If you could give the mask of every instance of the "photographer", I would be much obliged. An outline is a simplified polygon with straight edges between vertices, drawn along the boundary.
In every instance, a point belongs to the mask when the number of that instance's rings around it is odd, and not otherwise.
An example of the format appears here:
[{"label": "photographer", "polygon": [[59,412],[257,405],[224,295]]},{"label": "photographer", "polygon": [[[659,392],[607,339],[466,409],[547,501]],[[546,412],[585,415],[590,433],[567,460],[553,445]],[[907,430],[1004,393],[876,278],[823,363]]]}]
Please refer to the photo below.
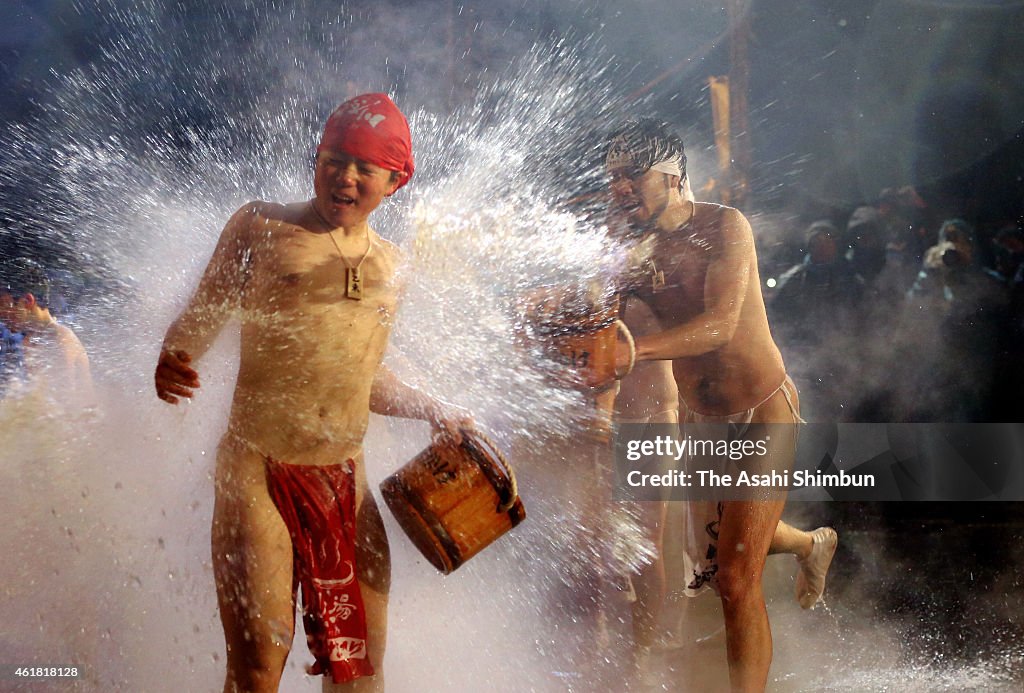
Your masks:
[{"label": "photographer", "polygon": [[1005,288],[985,271],[979,262],[974,231],[968,223],[960,219],[950,219],[941,224],[937,243],[925,252],[922,268],[907,295],[907,323],[918,341],[916,353],[930,355],[918,362],[918,385],[912,415],[916,421],[984,421],[989,414],[986,409],[992,382],[991,366],[998,332],[1005,315],[1008,297]]}]

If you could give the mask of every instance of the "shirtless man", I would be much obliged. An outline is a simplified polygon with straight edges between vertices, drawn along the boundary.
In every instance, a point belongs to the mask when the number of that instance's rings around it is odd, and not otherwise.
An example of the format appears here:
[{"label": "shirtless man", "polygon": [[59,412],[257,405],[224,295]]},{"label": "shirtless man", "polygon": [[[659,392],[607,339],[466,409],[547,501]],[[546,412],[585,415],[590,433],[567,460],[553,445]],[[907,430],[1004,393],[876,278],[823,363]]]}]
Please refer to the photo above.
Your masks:
[{"label": "shirtless man", "polygon": [[[752,233],[748,221],[735,209],[686,199],[681,191],[687,175],[682,140],[662,124],[648,120],[629,123],[611,136],[607,161],[615,206],[628,216],[633,233],[653,239],[650,273],[634,291],[650,309],[661,330],[635,339],[637,362],[671,360],[683,423],[791,424],[792,436],[774,436],[769,451],[776,468],[792,466],[799,415],[797,394],[770,333],[761,292]],[[796,582],[801,605],[812,606],[823,590],[825,572],[835,549],[835,532],[827,527],[807,534],[780,522],[785,500],[780,498],[709,502],[718,532],[708,531],[696,555],[693,591],[711,583],[717,587],[723,605],[731,689],[738,691],[763,691],[772,658],[771,634],[761,584],[765,558],[770,553],[795,553],[805,566]],[[628,363],[628,353],[619,356],[620,365]],[[711,522],[699,522],[698,528],[711,528]]]},{"label": "shirtless man", "polygon": [[[638,518],[655,552],[655,559],[641,567],[632,578],[636,598],[632,606],[633,658],[635,673],[644,676],[651,649],[658,633],[658,627],[666,594],[666,576],[663,539],[666,516],[666,502],[657,500],[637,502]],[[615,430],[622,424],[643,425],[673,425],[678,423],[678,392],[674,381],[670,361],[638,361],[631,372],[620,380],[614,406]],[[621,314],[623,320],[632,335],[646,335],[659,329],[649,308],[632,295],[622,298]]]},{"label": "shirtless man", "polygon": [[157,396],[174,405],[200,385],[193,363],[209,348],[231,314],[242,315],[240,366],[228,426],[218,450],[212,540],[214,570],[227,648],[226,691],[276,691],[294,633],[295,587],[300,585],[308,645],[316,660],[310,673],[330,675],[341,691],[382,690],[390,557],[382,520],[366,482],[362,445],[370,412],[423,419],[458,439],[458,428],[472,424],[462,412],[399,383],[381,364],[399,293],[395,278],[400,252],[370,229],[367,218],[383,199],[407,183],[414,170],[408,121],[385,94],[366,94],[341,104],[329,118],[316,154],[313,200],[293,204],[247,203],[228,221],[193,298],[166,334],[155,376]]},{"label": "shirtless man", "polygon": [[0,324],[5,324],[8,332],[5,342],[13,346],[14,335],[21,334],[19,354],[12,354],[13,358],[21,357],[26,390],[21,392],[36,392],[68,406],[85,407],[94,403],[93,385],[88,357],[84,347],[73,330],[55,319],[49,309],[50,284],[42,268],[34,261],[22,258],[12,261],[6,270],[10,275],[8,282],[0,292]]}]

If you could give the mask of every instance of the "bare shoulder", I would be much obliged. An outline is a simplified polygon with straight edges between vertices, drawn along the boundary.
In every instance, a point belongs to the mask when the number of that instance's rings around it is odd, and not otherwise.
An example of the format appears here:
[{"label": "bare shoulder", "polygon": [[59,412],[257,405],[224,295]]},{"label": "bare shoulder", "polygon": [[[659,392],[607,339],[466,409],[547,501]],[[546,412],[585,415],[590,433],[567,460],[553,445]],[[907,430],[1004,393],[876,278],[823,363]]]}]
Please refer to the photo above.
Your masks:
[{"label": "bare shoulder", "polygon": [[374,241],[374,252],[377,256],[375,264],[385,280],[393,286],[399,297],[404,295],[408,282],[408,274],[404,254],[397,245],[379,236],[376,232],[372,232]]},{"label": "bare shoulder", "polygon": [[729,206],[708,202],[694,202],[694,220],[702,225],[710,225],[719,227],[724,229],[725,227],[750,230],[749,220],[738,210]]},{"label": "bare shoulder", "polygon": [[386,239],[381,234],[374,230],[374,237],[380,245],[382,250],[392,256],[397,258],[401,257],[401,249]]},{"label": "bare shoulder", "polygon": [[303,224],[303,216],[308,206],[304,203],[284,204],[259,200],[254,200],[244,204],[234,213],[225,228],[225,233],[250,246],[272,244],[278,235],[275,231]]},{"label": "bare shoulder", "polygon": [[694,202],[694,224],[711,240],[718,238],[728,246],[745,245],[751,245],[753,241],[752,230],[748,220],[740,211],[732,207],[708,202]]},{"label": "bare shoulder", "polygon": [[84,352],[84,347],[79,339],[72,329],[63,324],[57,322],[54,326],[55,331],[58,342],[66,349]]},{"label": "bare shoulder", "polygon": [[267,203],[258,200],[248,202],[239,207],[232,215],[225,226],[222,235],[240,238],[248,236],[252,231],[258,220],[265,217],[265,206]]},{"label": "bare shoulder", "polygon": [[291,224],[296,224],[300,222],[303,211],[306,207],[305,203],[284,204],[259,200],[247,202],[235,213],[249,220],[251,226],[264,226],[282,223]]},{"label": "bare shoulder", "polygon": [[400,248],[395,244],[383,238],[373,231],[373,236],[376,247],[390,267],[397,270],[403,264],[404,256]]}]

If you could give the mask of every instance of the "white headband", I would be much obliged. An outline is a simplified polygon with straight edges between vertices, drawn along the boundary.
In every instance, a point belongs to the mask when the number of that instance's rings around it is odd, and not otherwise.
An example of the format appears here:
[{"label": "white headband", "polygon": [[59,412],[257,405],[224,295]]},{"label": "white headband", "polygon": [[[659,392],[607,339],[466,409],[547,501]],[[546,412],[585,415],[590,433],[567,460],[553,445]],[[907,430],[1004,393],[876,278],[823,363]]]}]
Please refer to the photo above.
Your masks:
[{"label": "white headband", "polygon": [[654,164],[650,170],[656,171],[682,178],[682,157],[678,154],[671,158]]},{"label": "white headband", "polygon": [[[629,151],[624,137],[619,135],[611,144],[606,159],[606,165],[609,170],[633,166],[634,161],[632,155]],[[658,162],[648,169],[682,178],[682,154],[677,154],[671,158]]]}]

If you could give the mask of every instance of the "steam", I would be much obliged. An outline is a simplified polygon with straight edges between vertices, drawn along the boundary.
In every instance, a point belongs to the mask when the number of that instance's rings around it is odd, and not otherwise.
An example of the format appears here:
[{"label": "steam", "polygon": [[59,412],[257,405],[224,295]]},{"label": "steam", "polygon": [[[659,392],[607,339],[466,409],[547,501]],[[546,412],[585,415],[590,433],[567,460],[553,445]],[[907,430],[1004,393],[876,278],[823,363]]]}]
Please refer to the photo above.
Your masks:
[{"label": "steam", "polygon": [[[619,272],[623,251],[604,236],[602,202],[601,131],[621,115],[661,109],[667,120],[682,121],[701,107],[700,98],[628,99],[649,76],[674,68],[680,80],[700,80],[725,26],[721,8],[659,1],[628,8],[619,3],[524,3],[515,8],[437,3],[224,2],[204,4],[98,0],[64,10],[63,20],[94,28],[102,48],[89,63],[66,62],[45,79],[31,114],[0,133],[0,217],[4,248],[45,249],[53,264],[78,276],[70,322],[88,349],[102,406],[82,412],[57,401],[28,397],[0,404],[0,505],[6,512],[0,571],[0,663],[82,665],[77,690],[215,690],[225,665],[209,555],[213,463],[234,384],[238,334],[231,326],[202,362],[204,387],[195,401],[172,410],[153,397],[151,375],[163,331],[187,299],[228,215],[249,199],[300,200],[310,196],[311,154],[326,115],[340,100],[370,89],[390,92],[412,119],[417,177],[372,219],[376,228],[406,251],[406,300],[396,322],[388,361],[406,380],[473,410],[519,470],[528,521],[449,578],[438,577],[388,519],[395,568],[387,678],[394,690],[478,690],[482,680],[499,690],[586,690],[611,686],[626,661],[628,606],[600,591],[651,557],[628,508],[609,511],[591,491],[596,460],[578,442],[589,405],[577,392],[552,383],[559,368],[542,349],[516,344],[524,325],[520,296],[544,285],[584,291]],[[849,585],[831,605],[835,617],[799,613],[790,598],[791,562],[770,558],[772,605],[780,688],[934,689],[1019,683],[1021,652],[1011,633],[993,641],[990,657],[969,666],[906,656],[906,632],[937,638],[934,623],[899,622],[877,637],[876,594]],[[366,443],[370,488],[427,444],[424,424],[373,419]],[[695,190],[710,175],[712,155],[698,123],[683,122]],[[301,673],[307,656],[298,637],[281,690],[317,690],[320,684]],[[884,566],[891,556],[869,540],[843,539],[862,561]],[[985,618],[1019,619],[1020,600],[991,604]],[[1019,573],[1010,571],[987,595],[1019,594]],[[594,643],[601,613],[610,621],[608,643]],[[678,681],[678,661],[665,656],[664,681]],[[892,654],[876,658],[878,637]]]}]

